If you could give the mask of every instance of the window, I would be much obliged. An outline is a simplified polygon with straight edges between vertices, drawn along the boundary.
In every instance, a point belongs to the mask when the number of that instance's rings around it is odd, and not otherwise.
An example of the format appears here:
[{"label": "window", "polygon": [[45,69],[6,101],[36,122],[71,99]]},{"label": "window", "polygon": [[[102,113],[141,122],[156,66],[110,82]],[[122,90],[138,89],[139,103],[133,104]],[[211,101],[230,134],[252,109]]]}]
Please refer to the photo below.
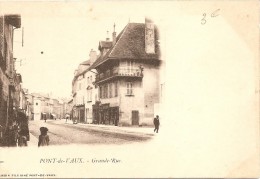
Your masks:
[{"label": "window", "polygon": [[114,97],[112,95],[112,83],[110,83],[109,86],[109,98],[110,98]]},{"label": "window", "polygon": [[108,86],[107,83],[104,87],[104,96],[102,97],[107,98],[108,96]]},{"label": "window", "polygon": [[132,71],[133,65],[133,61],[129,60],[127,62],[127,73],[131,73]]},{"label": "window", "polygon": [[92,101],[92,90],[88,90],[87,93],[87,101]]},{"label": "window", "polygon": [[35,104],[38,105],[38,103]]},{"label": "window", "polygon": [[101,73],[99,76],[100,80],[101,79],[104,77],[104,73]]},{"label": "window", "polygon": [[105,74],[106,77],[109,77],[110,75],[110,70],[107,70]]},{"label": "window", "polygon": [[115,97],[119,96],[118,95],[118,82],[115,82]]},{"label": "window", "polygon": [[102,86],[100,86],[99,95],[100,98],[103,98],[102,93],[103,95],[102,90]]},{"label": "window", "polygon": [[133,95],[133,83],[131,82],[127,82],[127,95]]}]

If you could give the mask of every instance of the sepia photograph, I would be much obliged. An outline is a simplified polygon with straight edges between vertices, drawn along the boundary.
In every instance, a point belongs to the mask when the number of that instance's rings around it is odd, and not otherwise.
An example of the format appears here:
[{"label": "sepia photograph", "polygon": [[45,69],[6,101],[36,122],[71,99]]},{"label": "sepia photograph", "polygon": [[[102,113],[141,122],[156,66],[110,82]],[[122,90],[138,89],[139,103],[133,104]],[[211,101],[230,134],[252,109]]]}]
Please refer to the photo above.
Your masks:
[{"label": "sepia photograph", "polygon": [[210,1],[94,1],[63,1],[0,1],[0,178],[256,178],[260,177],[259,93],[259,29],[260,25],[258,0]]}]

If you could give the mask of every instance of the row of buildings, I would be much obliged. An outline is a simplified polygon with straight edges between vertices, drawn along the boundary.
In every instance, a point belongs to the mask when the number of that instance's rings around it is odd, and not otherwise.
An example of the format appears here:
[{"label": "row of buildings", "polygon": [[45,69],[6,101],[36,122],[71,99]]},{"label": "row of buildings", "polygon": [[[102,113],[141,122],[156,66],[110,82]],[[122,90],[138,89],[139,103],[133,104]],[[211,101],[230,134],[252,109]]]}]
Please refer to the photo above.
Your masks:
[{"label": "row of buildings", "polygon": [[[17,73],[15,66],[16,59],[14,56],[14,51],[13,47],[15,30],[21,27],[21,15],[0,15],[0,145],[9,145],[7,140],[11,137],[10,131],[14,125],[21,123],[21,122],[28,127],[28,120],[38,120],[48,118],[64,118],[71,110],[68,105],[67,101],[52,98],[48,95],[37,93],[29,93],[28,90],[22,87],[22,78],[21,74]],[[21,116],[26,116],[28,119],[21,119]]]},{"label": "row of buildings", "polygon": [[71,113],[71,117],[79,122],[86,123],[116,125],[116,126],[143,125],[152,125],[154,116],[160,113],[160,106],[162,99],[164,84],[161,74],[165,64],[162,62],[159,40],[159,31],[156,25],[150,19],[145,19],[145,23],[128,23],[122,31],[117,35],[115,31],[115,24],[111,41],[109,37],[103,41],[99,41],[98,46],[99,53],[93,50],[90,50],[89,59],[81,63],[75,71],[72,83],[72,93],[73,99],[71,102],[73,107]]},{"label": "row of buildings", "polygon": [[27,115],[29,120],[35,120],[54,119],[60,119],[64,118],[70,114],[71,108],[68,104],[68,100],[66,99],[61,99],[53,98],[52,95],[48,94],[40,93],[27,93],[26,96],[28,107],[26,111],[26,115]]},{"label": "row of buildings", "polygon": [[6,138],[8,128],[17,120],[17,112],[21,112],[25,113],[27,106],[27,101],[25,92],[22,87],[22,78],[21,74],[17,73],[15,69],[15,59],[13,56],[13,44],[14,34],[15,30],[21,27],[21,19],[20,15],[0,15],[0,142],[5,136]]}]

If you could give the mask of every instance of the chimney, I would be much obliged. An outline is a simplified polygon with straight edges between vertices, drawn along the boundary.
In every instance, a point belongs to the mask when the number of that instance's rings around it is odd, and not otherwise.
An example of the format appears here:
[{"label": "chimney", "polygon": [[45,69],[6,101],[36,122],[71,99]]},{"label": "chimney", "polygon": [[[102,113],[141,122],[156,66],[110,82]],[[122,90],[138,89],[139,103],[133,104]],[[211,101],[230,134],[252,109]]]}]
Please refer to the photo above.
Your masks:
[{"label": "chimney", "polygon": [[109,35],[109,31],[107,31],[107,36],[106,41],[109,41],[110,40]]},{"label": "chimney", "polygon": [[116,37],[115,26],[115,22],[114,25],[114,30],[112,34],[112,45],[114,46],[116,42]]},{"label": "chimney", "polygon": [[97,55],[96,50],[95,52],[92,48],[89,54],[90,64],[91,66],[95,61],[97,59]]},{"label": "chimney", "polygon": [[145,18],[145,49],[146,53],[152,54],[150,53],[155,53],[155,37],[154,28],[154,24],[151,19]]}]

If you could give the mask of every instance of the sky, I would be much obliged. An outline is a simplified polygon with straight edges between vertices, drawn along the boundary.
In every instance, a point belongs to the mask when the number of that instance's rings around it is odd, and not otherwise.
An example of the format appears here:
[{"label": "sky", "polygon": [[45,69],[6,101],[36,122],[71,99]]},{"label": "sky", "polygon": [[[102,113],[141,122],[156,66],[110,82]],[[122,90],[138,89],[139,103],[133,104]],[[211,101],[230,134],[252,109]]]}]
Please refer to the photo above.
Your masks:
[{"label": "sky", "polygon": [[[117,35],[126,26],[128,22],[144,22],[145,16],[139,16],[137,17],[126,14],[123,16],[119,16],[116,14],[105,15],[106,13],[102,7],[96,9],[94,5],[83,4],[84,6],[75,5],[75,7],[68,5],[63,5],[59,7],[59,11],[54,13],[48,9],[42,9],[41,5],[33,4],[34,10],[21,11],[22,27],[15,30],[14,47],[14,57],[17,58],[16,66],[17,72],[22,74],[23,82],[23,87],[29,89],[29,92],[37,92],[50,93],[54,96],[59,97],[71,97],[72,82],[74,71],[78,66],[82,62],[89,59],[89,53],[91,49],[98,51],[98,41],[107,39],[106,37],[112,38],[113,26],[115,22]],[[24,28],[23,45],[22,45],[22,28]],[[103,11],[102,15],[98,15]]]}]

